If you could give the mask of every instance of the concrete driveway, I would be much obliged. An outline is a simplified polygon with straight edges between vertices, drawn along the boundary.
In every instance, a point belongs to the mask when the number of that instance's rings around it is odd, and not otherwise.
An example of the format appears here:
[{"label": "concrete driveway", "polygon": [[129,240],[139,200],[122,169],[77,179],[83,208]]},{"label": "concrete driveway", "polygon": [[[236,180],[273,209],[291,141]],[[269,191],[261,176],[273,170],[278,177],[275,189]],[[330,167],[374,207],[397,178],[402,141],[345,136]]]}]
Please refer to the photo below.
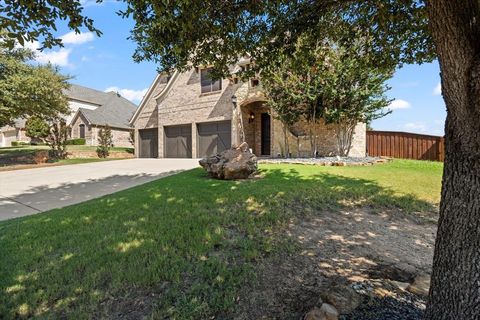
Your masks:
[{"label": "concrete driveway", "polygon": [[33,214],[82,202],[116,192],[185,170],[194,168],[198,166],[198,160],[192,159],[132,159],[128,160],[122,160],[50,167],[0,172],[0,220],[4,220]]}]

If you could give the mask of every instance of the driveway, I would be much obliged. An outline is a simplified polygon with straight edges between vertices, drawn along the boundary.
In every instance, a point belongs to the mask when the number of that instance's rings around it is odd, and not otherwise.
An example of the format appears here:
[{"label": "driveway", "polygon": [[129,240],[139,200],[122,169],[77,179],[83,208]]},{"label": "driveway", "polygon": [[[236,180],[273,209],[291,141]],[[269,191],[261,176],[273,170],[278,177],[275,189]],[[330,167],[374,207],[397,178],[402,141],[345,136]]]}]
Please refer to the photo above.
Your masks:
[{"label": "driveway", "polygon": [[0,172],[0,221],[33,214],[82,202],[152,181],[185,170],[194,168],[198,166],[198,160],[192,159],[132,159],[128,160],[122,160],[50,167]]}]

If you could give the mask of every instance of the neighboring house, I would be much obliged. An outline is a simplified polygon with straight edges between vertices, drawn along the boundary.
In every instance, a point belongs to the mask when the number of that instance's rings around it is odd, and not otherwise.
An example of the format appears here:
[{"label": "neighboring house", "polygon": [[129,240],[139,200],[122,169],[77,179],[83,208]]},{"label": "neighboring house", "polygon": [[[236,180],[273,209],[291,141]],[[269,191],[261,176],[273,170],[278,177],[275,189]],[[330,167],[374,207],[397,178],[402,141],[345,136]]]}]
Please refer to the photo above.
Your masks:
[{"label": "neighboring house", "polygon": [[[135,128],[135,152],[137,157],[182,158],[198,158],[220,152],[245,140],[256,155],[262,157],[279,157],[285,154],[285,133],[283,125],[265,104],[266,100],[259,80],[255,78],[243,83],[236,77],[214,81],[208,76],[210,68],[193,68],[186,72],[176,72],[170,77],[165,74],[157,75],[129,123]],[[287,131],[289,148],[292,156],[311,157],[310,139],[307,134],[308,130],[304,124],[299,123],[294,130]],[[316,131],[318,152],[322,156],[330,156],[336,153],[336,140],[333,127],[328,125],[319,125]],[[366,156],[366,124],[360,123],[355,130],[350,156]],[[232,68],[233,73],[241,68],[248,68],[251,61],[244,59]]]},{"label": "neighboring house", "polygon": [[5,126],[0,128],[0,147],[10,147],[12,142],[16,141],[21,142],[26,142],[26,143],[30,142],[30,138],[25,135],[25,120],[21,119],[17,119],[12,126]]},{"label": "neighboring house", "polygon": [[[130,131],[134,129],[129,125],[129,120],[137,109],[136,105],[114,92],[104,92],[74,84],[71,84],[70,88],[64,91],[68,99],[70,112],[65,118],[66,123],[71,129],[71,138],[86,138],[86,145],[96,145],[97,143],[99,130],[106,125],[110,126],[112,131],[114,146],[125,147],[133,147],[130,138]],[[30,138],[25,136],[25,120],[21,119],[15,121],[14,126],[7,126],[0,128],[0,146],[4,147],[11,146],[12,141],[30,142]]]},{"label": "neighboring house", "polygon": [[[113,139],[113,145],[119,147],[132,147],[130,132],[134,129],[129,125],[129,120],[137,109],[136,105],[114,92],[103,92],[90,89],[87,91],[83,89],[89,89],[82,87],[82,92],[88,92],[88,96],[76,94],[73,101],[77,109],[70,121],[71,133],[71,138],[86,138],[86,145],[97,145],[99,131],[107,125],[111,128]],[[84,107],[86,102],[98,105],[93,109]],[[78,86],[73,87],[76,93],[79,93]],[[80,100],[87,98],[89,100]],[[69,94],[69,98],[73,95]]]}]

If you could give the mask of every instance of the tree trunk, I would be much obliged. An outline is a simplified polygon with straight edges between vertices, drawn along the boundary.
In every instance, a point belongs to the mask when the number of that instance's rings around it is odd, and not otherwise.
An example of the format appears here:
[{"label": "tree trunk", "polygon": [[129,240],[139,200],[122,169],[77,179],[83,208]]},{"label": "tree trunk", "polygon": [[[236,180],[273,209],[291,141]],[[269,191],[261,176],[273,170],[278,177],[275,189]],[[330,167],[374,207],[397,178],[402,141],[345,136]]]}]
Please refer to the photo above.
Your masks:
[{"label": "tree trunk", "polygon": [[443,96],[447,107],[447,119],[445,131],[446,155],[444,167],[440,213],[433,265],[432,279],[425,319],[434,320],[450,319],[463,320],[480,319],[480,27],[479,0],[430,0],[427,5],[431,31],[436,45],[441,71]]}]

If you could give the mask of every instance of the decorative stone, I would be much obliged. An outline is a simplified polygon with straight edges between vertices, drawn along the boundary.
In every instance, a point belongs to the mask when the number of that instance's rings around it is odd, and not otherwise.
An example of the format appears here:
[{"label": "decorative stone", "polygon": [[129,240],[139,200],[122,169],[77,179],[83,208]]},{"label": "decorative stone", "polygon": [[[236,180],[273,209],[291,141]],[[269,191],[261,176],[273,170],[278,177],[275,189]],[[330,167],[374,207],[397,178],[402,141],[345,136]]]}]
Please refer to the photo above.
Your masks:
[{"label": "decorative stone", "polygon": [[358,307],[362,301],[362,297],[352,288],[346,283],[334,283],[329,285],[321,295],[320,298],[327,303],[334,306],[340,314],[348,314]]},{"label": "decorative stone", "polygon": [[321,312],[323,313],[324,317],[325,320],[337,320],[339,315],[339,314],[336,308],[333,306],[329,304],[325,303],[323,303],[320,309]]},{"label": "decorative stone", "polygon": [[338,312],[332,305],[325,303],[323,303],[320,308],[316,307],[308,312],[303,318],[303,320],[338,320],[339,313]]},{"label": "decorative stone", "polygon": [[414,282],[407,287],[407,291],[419,296],[424,296],[424,297],[428,296],[430,285],[430,276],[428,275],[418,275],[414,280]]},{"label": "decorative stone", "polygon": [[390,282],[400,289],[404,291],[408,290],[406,289],[411,285],[407,282],[404,282],[396,281],[393,280]]},{"label": "decorative stone", "polygon": [[246,179],[253,175],[257,170],[257,157],[250,151],[247,143],[244,142],[237,147],[223,151],[219,154],[205,158],[200,160],[199,163],[208,173],[212,177],[219,179],[231,180],[240,179]]}]

